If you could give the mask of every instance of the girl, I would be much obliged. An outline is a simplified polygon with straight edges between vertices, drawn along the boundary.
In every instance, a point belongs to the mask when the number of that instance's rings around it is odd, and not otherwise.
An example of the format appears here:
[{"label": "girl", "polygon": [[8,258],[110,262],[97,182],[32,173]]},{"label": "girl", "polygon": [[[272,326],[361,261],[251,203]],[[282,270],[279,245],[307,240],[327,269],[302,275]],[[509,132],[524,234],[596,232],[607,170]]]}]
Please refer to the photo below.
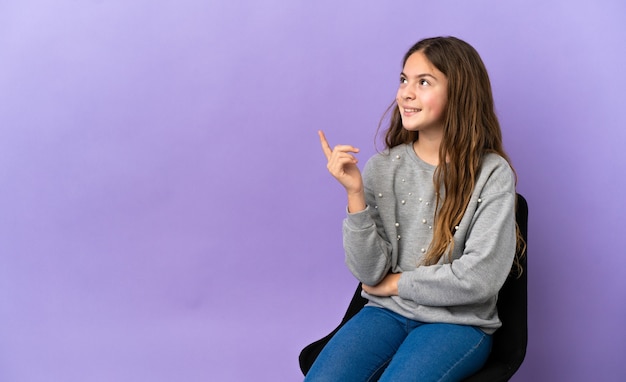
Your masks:
[{"label": "girl", "polygon": [[346,264],[362,285],[368,304],[339,330],[320,354],[307,375],[306,381],[459,381],[480,369],[490,354],[493,332],[501,325],[496,309],[497,294],[512,267],[516,246],[515,201],[515,174],[503,149],[500,127],[495,112],[489,79],[484,65],[475,49],[465,42],[453,37],[437,37],[419,41],[404,56],[400,83],[385,139],[386,150],[369,159],[361,176],[355,155],[360,150],[347,144],[330,147],[323,133],[319,133],[329,172],[342,184],[347,193],[347,216],[343,224],[343,232]]}]

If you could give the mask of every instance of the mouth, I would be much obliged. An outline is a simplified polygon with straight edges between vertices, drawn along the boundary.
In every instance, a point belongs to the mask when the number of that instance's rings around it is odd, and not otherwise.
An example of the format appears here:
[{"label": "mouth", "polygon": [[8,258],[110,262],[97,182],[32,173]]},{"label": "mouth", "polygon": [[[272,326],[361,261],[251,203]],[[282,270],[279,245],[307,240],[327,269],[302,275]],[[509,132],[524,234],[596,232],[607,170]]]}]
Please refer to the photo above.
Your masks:
[{"label": "mouth", "polygon": [[421,111],[421,109],[417,108],[415,108],[403,107],[403,114],[407,115],[411,115],[417,113]]}]

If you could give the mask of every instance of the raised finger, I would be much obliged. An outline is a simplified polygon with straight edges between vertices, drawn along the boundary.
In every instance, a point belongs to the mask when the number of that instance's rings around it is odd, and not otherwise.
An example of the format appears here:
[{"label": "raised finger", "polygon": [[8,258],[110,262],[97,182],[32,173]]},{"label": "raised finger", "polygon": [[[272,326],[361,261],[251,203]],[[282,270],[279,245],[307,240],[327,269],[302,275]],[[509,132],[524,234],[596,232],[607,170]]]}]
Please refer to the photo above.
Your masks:
[{"label": "raised finger", "polygon": [[323,132],[324,131],[319,130],[318,133],[323,151],[328,161],[330,158],[332,154],[332,150]]}]

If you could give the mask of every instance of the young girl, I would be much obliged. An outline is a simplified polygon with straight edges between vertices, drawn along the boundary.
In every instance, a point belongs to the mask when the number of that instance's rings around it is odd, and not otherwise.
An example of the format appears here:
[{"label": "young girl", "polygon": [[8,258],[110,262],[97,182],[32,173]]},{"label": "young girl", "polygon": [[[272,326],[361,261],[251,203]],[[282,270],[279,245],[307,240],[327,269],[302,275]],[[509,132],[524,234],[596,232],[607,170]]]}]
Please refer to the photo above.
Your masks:
[{"label": "young girl", "polygon": [[503,149],[500,127],[495,112],[489,79],[484,65],[475,49],[465,42],[453,37],[439,37],[421,40],[406,53],[397,94],[385,140],[387,150],[369,159],[361,176],[354,154],[360,150],[347,144],[330,147],[323,133],[319,133],[329,172],[343,185],[347,193],[347,216],[343,225],[346,264],[362,285],[368,304],[335,335],[320,354],[307,375],[306,381],[459,381],[479,370],[486,361],[491,350],[492,334],[501,325],[496,308],[497,295],[511,269],[516,249],[515,198],[515,174]]}]

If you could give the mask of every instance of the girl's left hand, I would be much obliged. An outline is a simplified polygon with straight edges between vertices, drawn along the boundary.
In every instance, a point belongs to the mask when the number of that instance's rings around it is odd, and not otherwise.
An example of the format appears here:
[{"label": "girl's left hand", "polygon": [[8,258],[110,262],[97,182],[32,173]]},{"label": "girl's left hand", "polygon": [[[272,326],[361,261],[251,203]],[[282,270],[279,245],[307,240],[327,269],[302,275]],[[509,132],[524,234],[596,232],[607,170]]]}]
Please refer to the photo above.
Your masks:
[{"label": "girl's left hand", "polygon": [[369,286],[362,283],[362,289],[367,293],[374,296],[386,297],[389,296],[394,296],[398,295],[398,282],[401,276],[401,273],[390,273],[378,284],[374,286]]}]

